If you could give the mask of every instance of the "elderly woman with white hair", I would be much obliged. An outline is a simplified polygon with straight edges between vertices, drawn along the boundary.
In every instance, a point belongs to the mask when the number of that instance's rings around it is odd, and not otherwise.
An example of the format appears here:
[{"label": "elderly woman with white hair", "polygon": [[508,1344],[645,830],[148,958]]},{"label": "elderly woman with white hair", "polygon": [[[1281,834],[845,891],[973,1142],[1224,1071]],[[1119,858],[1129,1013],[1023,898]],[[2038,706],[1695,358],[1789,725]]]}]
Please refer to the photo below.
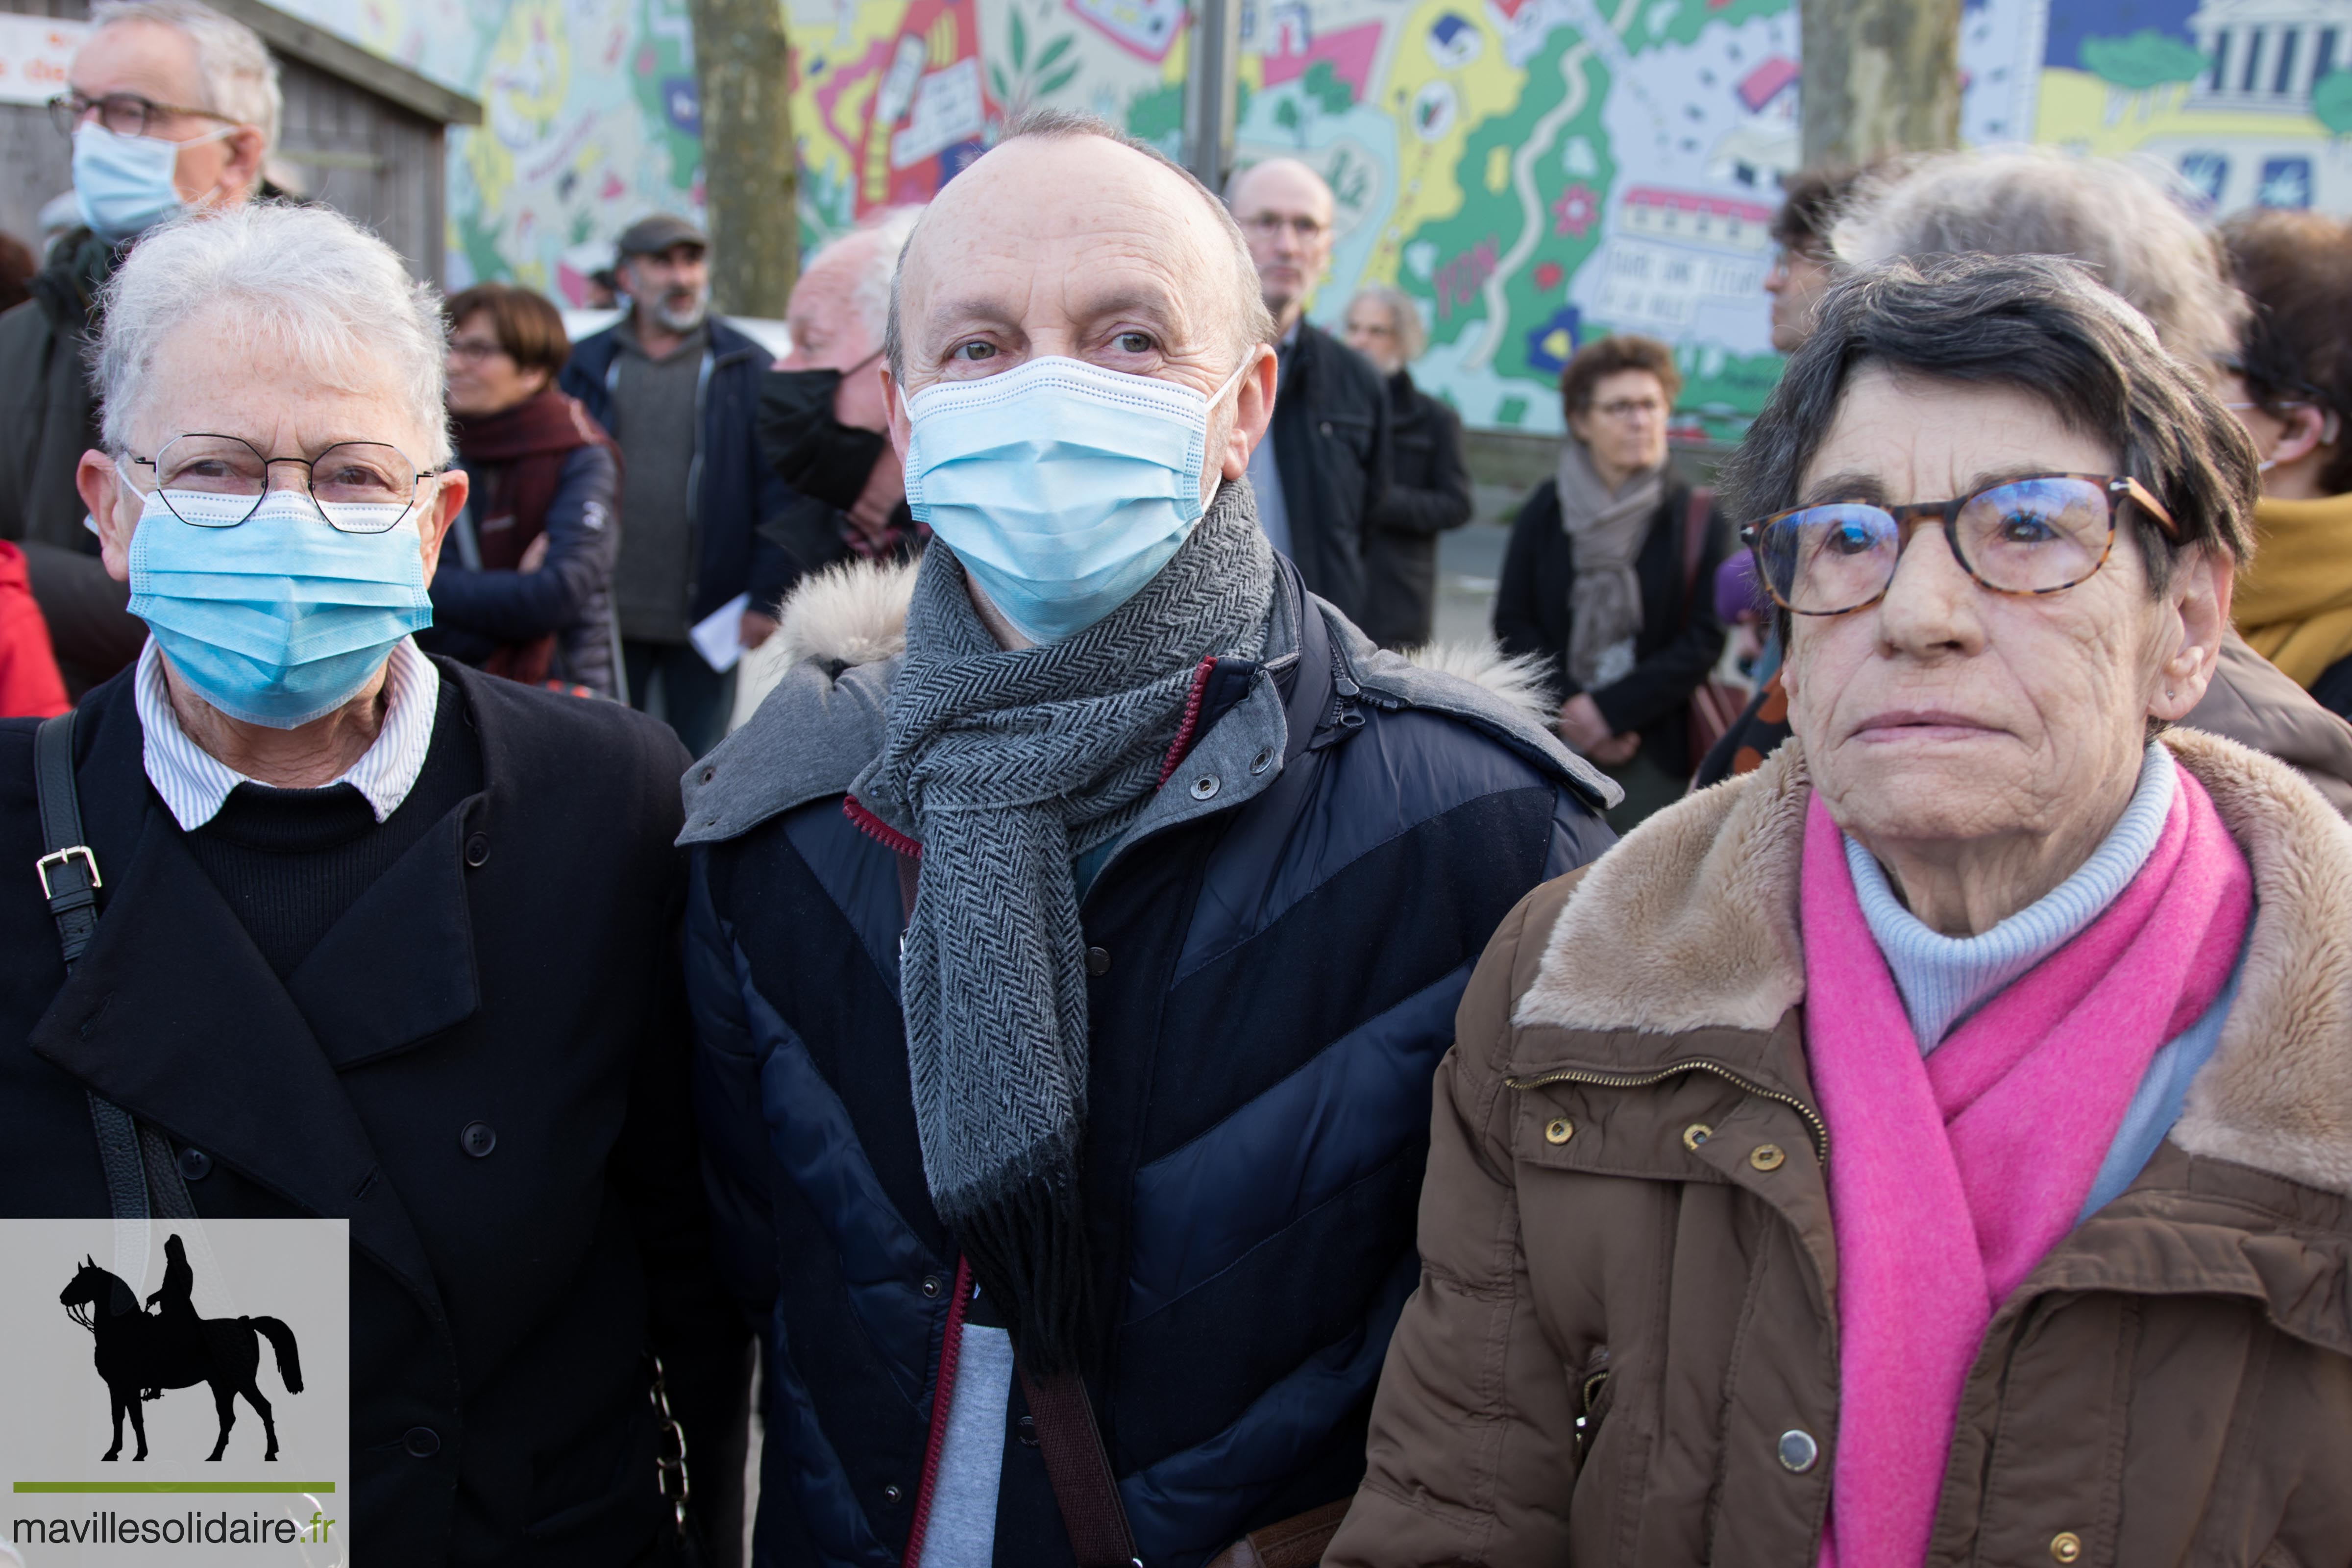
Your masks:
[{"label": "elderly woman with white hair", "polygon": [[136,663],[58,721],[0,722],[0,860],[27,871],[0,885],[0,1213],[16,1215],[348,1220],[351,1313],[350,1536],[369,1561],[631,1565],[666,1561],[676,1532],[656,1481],[648,1357],[664,1357],[672,1404],[698,1431],[698,1497],[725,1499],[727,1413],[742,1384],[743,1333],[708,1262],[688,1098],[677,927],[684,896],[676,778],[688,759],[667,729],[627,710],[503,682],[416,650],[445,532],[467,495],[446,434],[438,302],[384,245],[326,210],[255,205],[155,230],[118,268],[102,303],[103,447],[82,455],[79,479],[104,557],[152,635]]},{"label": "elderly woman with white hair", "polygon": [[1427,329],[1411,298],[1391,285],[1371,285],[1359,290],[1346,309],[1344,341],[1372,363],[1385,383],[1390,407],[1391,481],[1382,500],[1367,520],[1365,549],[1366,595],[1361,627],[1377,644],[1398,650],[1429,644],[1434,632],[1437,535],[1469,522],[1474,500],[1462,447],[1462,426],[1455,410],[1415,386],[1408,368],[1426,346]]}]

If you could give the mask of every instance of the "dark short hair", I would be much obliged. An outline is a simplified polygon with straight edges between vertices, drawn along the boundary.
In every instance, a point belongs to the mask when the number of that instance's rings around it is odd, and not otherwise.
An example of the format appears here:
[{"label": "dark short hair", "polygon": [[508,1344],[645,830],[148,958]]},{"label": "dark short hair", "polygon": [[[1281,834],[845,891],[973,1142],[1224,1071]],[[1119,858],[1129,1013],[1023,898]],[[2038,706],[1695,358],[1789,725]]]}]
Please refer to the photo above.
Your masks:
[{"label": "dark short hair", "polygon": [[446,320],[453,331],[477,312],[488,314],[499,346],[522,370],[544,369],[552,379],[568,362],[572,347],[560,310],[543,296],[526,289],[499,281],[473,285],[447,298],[444,309]]},{"label": "dark short hair", "polygon": [[[2269,209],[2247,213],[2223,226],[2222,238],[2236,281],[2253,304],[2236,366],[2253,395],[2264,403],[2310,400],[2343,417],[2352,417],[2352,223],[2312,211]],[[2352,442],[2341,442],[2319,479],[2332,495],[2352,491]]]},{"label": "dark short hair", "polygon": [[1783,183],[1783,200],[1769,228],[1771,239],[1786,249],[1826,257],[1829,253],[1829,237],[1842,209],[1866,171],[1856,165],[1835,163],[1805,169],[1789,176]]},{"label": "dark short hair", "polygon": [[2196,371],[2161,348],[2145,319],[2072,261],[2052,257],[1959,255],[1856,270],[1823,293],[1813,335],[1790,356],[1782,378],[1719,477],[1732,514],[1744,522],[1798,506],[1803,478],[1859,370],[1874,365],[1933,380],[2016,388],[2043,400],[2065,427],[2114,447],[2122,475],[2138,479],[2169,510],[2180,533],[2175,542],[2149,519],[2134,520],[2153,587],[2161,592],[2179,552],[2203,545],[2243,563],[2251,552],[2250,515],[2258,489],[2256,456],[2244,431]]},{"label": "dark short hair", "polygon": [[1669,345],[1654,338],[1631,333],[1613,333],[1592,341],[1577,349],[1562,370],[1559,383],[1564,412],[1572,416],[1587,411],[1599,384],[1609,376],[1626,371],[1645,371],[1658,378],[1670,409],[1681,391],[1682,379]]}]

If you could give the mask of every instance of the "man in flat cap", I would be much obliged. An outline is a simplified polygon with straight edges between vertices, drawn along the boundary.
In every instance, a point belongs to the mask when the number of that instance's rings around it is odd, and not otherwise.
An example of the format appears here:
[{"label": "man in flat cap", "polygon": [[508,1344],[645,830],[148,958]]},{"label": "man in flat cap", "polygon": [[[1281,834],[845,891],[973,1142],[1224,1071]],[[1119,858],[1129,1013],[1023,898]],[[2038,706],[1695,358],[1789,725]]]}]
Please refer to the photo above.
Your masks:
[{"label": "man in flat cap", "polygon": [[789,508],[793,495],[762,459],[753,430],[760,384],[772,356],[752,338],[709,313],[708,237],[684,217],[656,214],[632,224],[617,243],[616,278],[628,308],[620,321],[576,345],[561,382],[613,434],[622,449],[621,540],[614,587],[629,701],[660,713],[698,757],[721,739],[734,701],[734,669],[717,669],[688,637],[694,626],[746,595],[737,623],[742,645],[755,647],[774,630],[773,612],[794,572],[791,558],[760,531]]}]

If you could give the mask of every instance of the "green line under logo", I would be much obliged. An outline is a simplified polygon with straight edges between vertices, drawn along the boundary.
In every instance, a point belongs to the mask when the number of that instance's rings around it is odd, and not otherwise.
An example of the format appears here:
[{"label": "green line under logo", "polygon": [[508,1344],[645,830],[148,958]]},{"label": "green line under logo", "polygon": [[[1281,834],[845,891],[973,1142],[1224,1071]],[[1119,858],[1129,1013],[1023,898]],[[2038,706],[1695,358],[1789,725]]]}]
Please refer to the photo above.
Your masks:
[{"label": "green line under logo", "polygon": [[17,1481],[12,1484],[15,1494],[280,1494],[332,1493],[337,1489],[333,1482],[266,1481],[262,1482],[169,1480],[165,1481]]}]

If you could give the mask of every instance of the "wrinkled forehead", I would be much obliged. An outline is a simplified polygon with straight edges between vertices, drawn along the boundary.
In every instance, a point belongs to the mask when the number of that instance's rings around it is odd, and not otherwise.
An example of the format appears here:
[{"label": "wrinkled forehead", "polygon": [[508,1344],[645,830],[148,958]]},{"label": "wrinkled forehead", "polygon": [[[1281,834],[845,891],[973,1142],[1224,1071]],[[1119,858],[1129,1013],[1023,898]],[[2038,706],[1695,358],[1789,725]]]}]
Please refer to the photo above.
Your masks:
[{"label": "wrinkled forehead", "polygon": [[237,437],[270,455],[309,454],[339,441],[362,440],[394,445],[423,467],[434,455],[433,433],[422,428],[395,371],[369,344],[353,338],[339,342],[305,341],[254,309],[221,302],[198,311],[161,339],[135,384],[128,431],[133,456],[152,458],[162,445],[176,436],[203,433]]},{"label": "wrinkled forehead", "polygon": [[159,101],[200,108],[205,102],[194,40],[177,27],[141,17],[110,23],[87,37],[69,65],[68,76],[72,87],[94,97],[114,92],[135,92]]}]

